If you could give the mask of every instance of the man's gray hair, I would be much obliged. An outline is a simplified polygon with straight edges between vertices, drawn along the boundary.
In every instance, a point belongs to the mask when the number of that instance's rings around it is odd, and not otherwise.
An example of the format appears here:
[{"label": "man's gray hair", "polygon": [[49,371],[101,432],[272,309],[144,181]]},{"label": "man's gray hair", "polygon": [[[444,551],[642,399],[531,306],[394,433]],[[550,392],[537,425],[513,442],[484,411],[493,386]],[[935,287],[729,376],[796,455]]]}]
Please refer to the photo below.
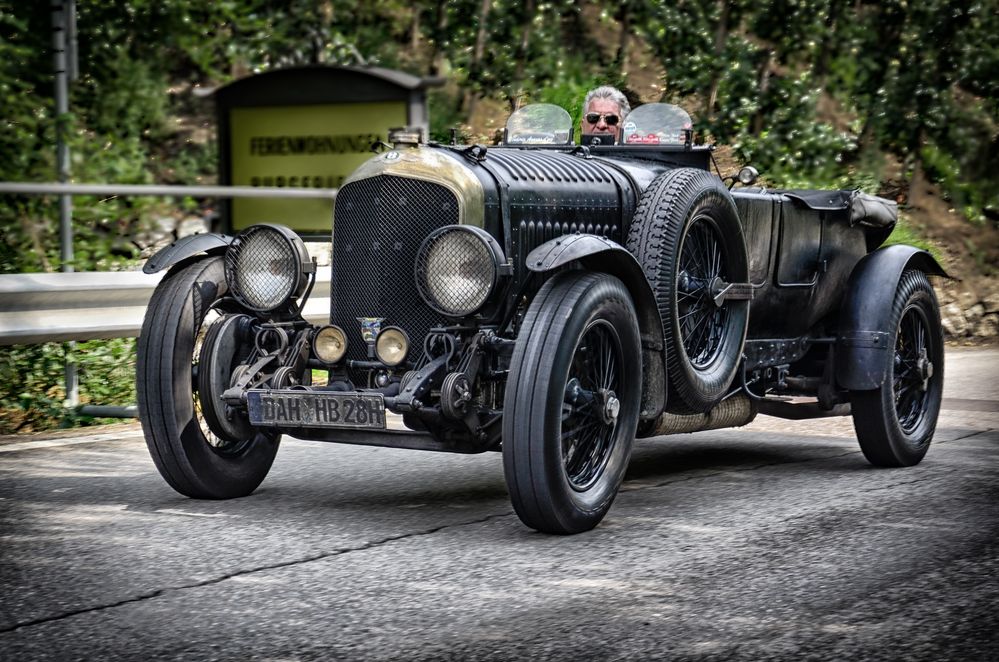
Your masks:
[{"label": "man's gray hair", "polygon": [[601,98],[607,99],[618,104],[622,115],[621,119],[623,120],[630,114],[631,110],[629,102],[623,93],[614,87],[605,84],[590,91],[585,97],[582,110],[585,115],[589,107],[590,102],[594,99]]}]

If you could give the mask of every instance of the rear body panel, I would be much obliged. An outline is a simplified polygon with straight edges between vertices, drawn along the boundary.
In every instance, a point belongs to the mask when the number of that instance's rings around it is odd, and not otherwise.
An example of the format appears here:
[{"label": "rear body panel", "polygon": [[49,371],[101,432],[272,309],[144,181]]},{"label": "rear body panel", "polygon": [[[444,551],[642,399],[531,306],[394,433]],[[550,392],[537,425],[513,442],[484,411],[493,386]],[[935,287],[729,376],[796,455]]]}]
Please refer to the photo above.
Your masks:
[{"label": "rear body panel", "polygon": [[866,253],[866,228],[849,223],[848,209],[814,210],[791,195],[780,193],[743,192],[736,190],[733,194],[744,230],[750,262],[750,279],[754,287],[754,298],[751,305],[748,338],[797,338],[807,333],[837,310],[848,278],[854,267]]}]

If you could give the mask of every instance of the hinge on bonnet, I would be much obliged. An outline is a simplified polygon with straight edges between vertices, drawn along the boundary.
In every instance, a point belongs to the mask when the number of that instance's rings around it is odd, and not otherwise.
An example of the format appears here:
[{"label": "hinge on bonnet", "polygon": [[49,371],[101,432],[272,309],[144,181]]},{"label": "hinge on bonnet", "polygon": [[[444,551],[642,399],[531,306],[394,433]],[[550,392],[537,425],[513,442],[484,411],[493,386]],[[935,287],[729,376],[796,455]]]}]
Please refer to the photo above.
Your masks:
[{"label": "hinge on bonnet", "polygon": [[461,151],[462,155],[471,160],[480,163],[486,160],[486,156],[488,150],[486,146],[478,144],[474,144]]}]

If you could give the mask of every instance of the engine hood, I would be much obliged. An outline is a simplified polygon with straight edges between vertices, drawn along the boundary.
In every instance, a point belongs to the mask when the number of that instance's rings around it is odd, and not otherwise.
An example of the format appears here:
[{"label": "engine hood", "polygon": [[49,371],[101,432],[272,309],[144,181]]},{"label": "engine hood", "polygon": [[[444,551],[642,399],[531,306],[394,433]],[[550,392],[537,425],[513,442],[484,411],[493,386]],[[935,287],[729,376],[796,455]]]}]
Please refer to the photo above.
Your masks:
[{"label": "engine hood", "polygon": [[[458,156],[441,149],[421,145],[394,149],[380,154],[366,161],[345,180],[343,186],[382,175],[422,180],[443,186],[454,194],[458,202],[458,217],[460,223],[484,227],[485,193],[481,181]],[[336,219],[336,203],[333,210]]]}]

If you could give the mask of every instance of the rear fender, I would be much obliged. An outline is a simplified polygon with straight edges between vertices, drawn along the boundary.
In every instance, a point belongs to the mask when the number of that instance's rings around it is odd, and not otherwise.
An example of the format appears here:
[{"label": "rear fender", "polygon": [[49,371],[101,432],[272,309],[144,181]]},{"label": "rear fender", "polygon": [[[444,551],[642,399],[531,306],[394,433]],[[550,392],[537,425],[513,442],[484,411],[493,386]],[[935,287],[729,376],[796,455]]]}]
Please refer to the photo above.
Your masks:
[{"label": "rear fender", "polygon": [[643,370],[643,402],[639,417],[644,420],[657,418],[666,405],[665,350],[662,322],[654,294],[641,266],[633,255],[620,244],[601,236],[586,234],[575,234],[558,237],[542,244],[530,252],[526,259],[528,270],[539,273],[545,273],[576,262],[588,270],[610,274],[620,279],[630,292],[637,312],[642,342]]},{"label": "rear fender", "polygon": [[156,273],[170,267],[199,254],[207,256],[222,254],[228,248],[234,237],[227,235],[212,233],[204,233],[191,235],[181,238],[159,251],[149,258],[143,267],[143,272],[149,274]]},{"label": "rear fender", "polygon": [[887,353],[894,351],[895,329],[891,328],[892,303],[899,280],[906,269],[917,269],[929,275],[950,277],[928,252],[906,245],[892,245],[878,250],[864,257],[853,270],[848,281],[847,292],[841,305],[837,353],[836,380],[841,387],[850,390],[868,390],[879,388],[886,377]]}]

